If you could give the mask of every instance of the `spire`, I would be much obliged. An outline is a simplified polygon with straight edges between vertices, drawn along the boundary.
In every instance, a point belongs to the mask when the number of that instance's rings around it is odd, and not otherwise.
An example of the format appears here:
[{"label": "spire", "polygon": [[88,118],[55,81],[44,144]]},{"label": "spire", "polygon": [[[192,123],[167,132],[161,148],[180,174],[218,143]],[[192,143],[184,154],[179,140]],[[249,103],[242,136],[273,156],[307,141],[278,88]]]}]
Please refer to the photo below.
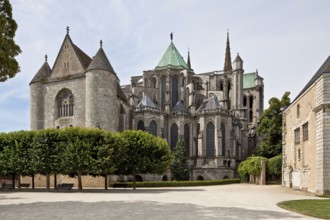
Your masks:
[{"label": "spire", "polygon": [[189,69],[193,69],[191,67],[190,55],[190,52],[188,48],[188,56],[187,61],[187,65]]},{"label": "spire", "polygon": [[[87,69],[87,71],[94,70],[104,70],[114,74],[115,76],[116,74],[107,57],[102,47],[101,46],[100,48],[96,54],[93,58],[93,59]],[[102,46],[102,44],[100,45]]]},{"label": "spire", "polygon": [[231,57],[230,50],[229,35],[229,33],[227,29],[227,35],[226,50],[225,58],[224,71],[226,73],[228,73],[232,71]]}]

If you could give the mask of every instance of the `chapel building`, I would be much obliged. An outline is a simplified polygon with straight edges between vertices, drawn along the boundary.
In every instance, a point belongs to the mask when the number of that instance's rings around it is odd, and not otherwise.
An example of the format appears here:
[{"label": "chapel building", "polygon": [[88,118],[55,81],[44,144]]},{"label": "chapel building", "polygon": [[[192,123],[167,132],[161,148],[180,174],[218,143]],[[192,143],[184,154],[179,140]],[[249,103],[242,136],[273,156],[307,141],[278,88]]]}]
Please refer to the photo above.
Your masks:
[{"label": "chapel building", "polygon": [[[72,126],[93,127],[114,131],[121,131],[129,129],[141,129],[166,140],[173,151],[177,143],[181,138],[185,144],[191,170],[191,179],[220,179],[237,177],[236,165],[252,153],[257,144],[256,129],[260,117],[263,111],[264,87],[263,78],[259,76],[258,71],[244,74],[243,61],[238,53],[232,63],[230,50],[229,33],[227,37],[223,70],[196,74],[193,69],[188,51],[187,63],[174,45],[172,33],[170,44],[154,69],[143,71],[142,75],[132,77],[129,85],[120,85],[120,81],[108,59],[102,47],[102,42],[95,56],[91,58],[72,42],[68,30],[52,69],[48,64],[47,59],[30,83],[31,115],[31,129],[60,128]],[[158,177],[146,175],[141,180],[158,180],[170,178],[170,174]]]}]

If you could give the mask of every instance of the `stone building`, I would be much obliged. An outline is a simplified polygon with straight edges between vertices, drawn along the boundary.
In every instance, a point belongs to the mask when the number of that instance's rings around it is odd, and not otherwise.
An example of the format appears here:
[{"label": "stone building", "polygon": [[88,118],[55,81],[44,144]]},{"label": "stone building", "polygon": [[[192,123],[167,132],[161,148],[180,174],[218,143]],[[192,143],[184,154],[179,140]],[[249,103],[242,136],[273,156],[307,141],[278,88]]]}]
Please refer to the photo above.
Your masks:
[{"label": "stone building", "polygon": [[282,185],[308,191],[319,194],[330,194],[330,56],[328,58],[303,89],[290,105],[283,113],[283,154]]},{"label": "stone building", "polygon": [[[115,131],[121,131],[127,129],[139,129],[147,131],[168,141],[172,150],[180,138],[184,140],[188,154],[192,179],[219,179],[237,177],[236,171],[237,163],[249,156],[256,145],[255,132],[258,120],[263,110],[263,78],[259,76],[258,72],[244,73],[243,66],[243,61],[238,54],[232,64],[231,59],[229,37],[227,33],[224,69],[222,70],[196,74],[192,68],[189,52],[186,63],[176,48],[173,42],[173,34],[169,46],[154,69],[145,71],[139,76],[132,76],[130,85],[119,86],[119,80],[101,46],[93,59],[87,55],[72,42],[68,31],[52,69],[48,66],[47,59],[30,83],[31,101],[31,129],[58,128],[70,126],[93,127]],[[156,179],[162,179],[159,177],[142,176],[143,180]],[[163,176],[164,180],[171,177]]]}]

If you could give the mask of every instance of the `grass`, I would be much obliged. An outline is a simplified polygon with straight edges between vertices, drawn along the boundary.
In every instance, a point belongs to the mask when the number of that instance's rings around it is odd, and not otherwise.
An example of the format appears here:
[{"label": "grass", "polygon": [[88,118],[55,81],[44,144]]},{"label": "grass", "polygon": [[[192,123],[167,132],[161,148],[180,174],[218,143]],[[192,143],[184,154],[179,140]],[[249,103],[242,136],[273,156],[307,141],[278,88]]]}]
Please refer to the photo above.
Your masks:
[{"label": "grass", "polygon": [[[168,181],[148,182],[136,182],[136,186],[137,188],[150,187],[180,187],[199,186],[218,185],[223,185],[227,184],[240,183],[240,180],[238,179],[224,179],[222,180],[214,180],[194,181]],[[127,183],[127,187],[133,187],[133,182],[125,182],[126,185]],[[111,186],[116,183],[113,183],[109,185]]]},{"label": "grass", "polygon": [[277,204],[280,207],[291,211],[310,216],[326,219],[330,219],[330,199],[322,199],[318,200],[300,200],[284,201]]}]

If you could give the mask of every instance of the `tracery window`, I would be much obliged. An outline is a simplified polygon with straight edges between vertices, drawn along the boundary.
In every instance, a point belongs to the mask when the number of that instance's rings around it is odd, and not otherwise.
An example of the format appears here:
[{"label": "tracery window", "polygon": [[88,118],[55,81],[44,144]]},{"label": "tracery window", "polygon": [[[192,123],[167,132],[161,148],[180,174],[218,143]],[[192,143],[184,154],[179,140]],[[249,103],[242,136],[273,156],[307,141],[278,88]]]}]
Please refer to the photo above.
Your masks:
[{"label": "tracery window", "polygon": [[172,103],[172,108],[174,108],[174,107],[178,101],[178,81],[177,77],[173,77],[175,78],[172,78],[172,101],[171,105]]},{"label": "tracery window", "polygon": [[162,86],[161,91],[161,105],[163,111],[165,109],[165,105],[166,99],[165,101],[166,89],[166,78],[164,77],[162,77],[161,82],[161,88]]},{"label": "tracery window", "polygon": [[224,123],[221,123],[221,128],[222,144],[222,148],[221,155],[224,156],[225,156],[226,144],[226,131]]},{"label": "tracery window", "polygon": [[184,140],[186,151],[187,156],[189,156],[189,152],[190,140],[190,129],[188,124],[185,124],[184,127]]},{"label": "tracery window", "polygon": [[58,94],[56,98],[57,108],[57,114],[58,118],[62,117],[66,117],[73,116],[74,112],[73,105],[74,107],[74,98],[72,92],[68,89],[62,89]]}]

